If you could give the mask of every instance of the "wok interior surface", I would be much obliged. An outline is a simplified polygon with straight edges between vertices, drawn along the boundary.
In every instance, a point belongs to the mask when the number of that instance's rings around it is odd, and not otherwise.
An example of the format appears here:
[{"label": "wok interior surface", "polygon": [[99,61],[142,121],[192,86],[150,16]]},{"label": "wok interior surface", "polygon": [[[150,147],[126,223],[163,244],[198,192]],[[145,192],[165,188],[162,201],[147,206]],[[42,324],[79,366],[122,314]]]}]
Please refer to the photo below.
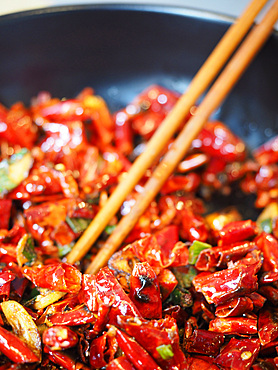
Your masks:
[{"label": "wok interior surface", "polygon": [[[8,106],[19,100],[29,104],[31,98],[44,89],[58,97],[73,97],[86,86],[90,86],[106,100],[111,110],[114,111],[124,106],[146,87],[155,83],[182,93],[230,24],[229,20],[219,16],[192,11],[180,8],[124,5],[108,5],[104,6],[82,6],[53,8],[4,16],[0,20],[0,101]],[[273,34],[261,52],[213,118],[223,120],[234,132],[245,140],[250,148],[254,148],[278,133],[277,100],[278,76],[277,72],[278,58],[278,35]],[[222,205],[222,200],[218,198],[215,201]],[[238,202],[242,206],[242,200],[239,195]],[[245,201],[244,210],[248,208]]]}]

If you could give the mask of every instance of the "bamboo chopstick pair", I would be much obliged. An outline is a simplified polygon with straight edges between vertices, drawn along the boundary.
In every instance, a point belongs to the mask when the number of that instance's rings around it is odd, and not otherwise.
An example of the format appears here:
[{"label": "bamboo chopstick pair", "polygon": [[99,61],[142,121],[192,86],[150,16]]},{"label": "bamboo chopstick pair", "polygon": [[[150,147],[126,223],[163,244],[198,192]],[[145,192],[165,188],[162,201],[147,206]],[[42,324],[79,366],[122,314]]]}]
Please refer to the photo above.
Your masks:
[{"label": "bamboo chopstick pair", "polygon": [[[158,157],[169,141],[180,126],[181,122],[197,99],[202,94],[217,75],[249,30],[258,14],[269,0],[253,0],[234,24],[230,27],[196,75],[188,88],[151,138],[144,152],[137,158],[127,175],[114,191],[103,208],[98,213],[89,226],[77,242],[67,257],[67,262],[74,263],[80,260],[89,250],[109,222],[116,213],[127,196],[133,189],[147,170]],[[86,271],[88,273],[95,273],[106,264],[108,260],[121,244],[159,191],[163,184],[185,155],[189,148],[193,139],[197,136],[212,113],[222,102],[246,69],[271,33],[274,25],[278,18],[278,0],[275,1],[260,23],[251,30],[226,67],[211,88],[199,106],[194,115],[188,122],[155,170],[145,186],[136,203],[129,214],[122,218],[113,233],[106,242]]]}]

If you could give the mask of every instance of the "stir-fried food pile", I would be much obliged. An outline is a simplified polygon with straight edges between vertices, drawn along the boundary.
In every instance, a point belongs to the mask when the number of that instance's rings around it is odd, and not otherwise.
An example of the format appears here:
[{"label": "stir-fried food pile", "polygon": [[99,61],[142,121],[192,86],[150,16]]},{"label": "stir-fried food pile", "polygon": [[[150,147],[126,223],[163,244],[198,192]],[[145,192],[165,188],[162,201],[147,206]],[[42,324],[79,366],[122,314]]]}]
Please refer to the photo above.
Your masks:
[{"label": "stir-fried food pile", "polygon": [[[123,109],[111,114],[104,100],[87,87],[76,98],[59,100],[42,91],[27,107],[18,102],[9,109],[0,105],[0,139],[1,151],[0,174],[0,296],[0,369],[159,369],[276,369],[278,363],[278,136],[250,153],[241,139],[236,136],[222,122],[210,121],[192,143],[190,151],[163,186],[158,196],[139,220],[120,249],[96,275],[86,273],[86,269],[122,217],[129,213],[152,171],[151,167],[84,258],[72,265],[67,262],[67,255],[128,170],[135,159],[144,150],[146,143],[180,96],[159,86],[151,86]],[[247,196],[252,194],[258,218],[245,220],[239,210],[233,206],[208,212],[207,205],[213,197],[231,195],[235,188]]]}]

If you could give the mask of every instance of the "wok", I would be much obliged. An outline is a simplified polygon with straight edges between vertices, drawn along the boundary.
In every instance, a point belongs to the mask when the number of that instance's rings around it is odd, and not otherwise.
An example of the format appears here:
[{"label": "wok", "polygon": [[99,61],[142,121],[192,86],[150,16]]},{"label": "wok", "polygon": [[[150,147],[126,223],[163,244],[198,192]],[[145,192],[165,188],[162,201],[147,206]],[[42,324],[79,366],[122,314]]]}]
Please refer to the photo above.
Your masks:
[{"label": "wok", "polygon": [[[0,101],[7,106],[20,99],[27,104],[40,90],[48,90],[56,97],[73,97],[85,86],[90,86],[107,101],[111,110],[115,111],[130,102],[138,93],[151,84],[156,83],[182,93],[230,24],[232,20],[218,15],[178,7],[142,5],[125,5],[89,5],[42,9],[4,16],[0,20]],[[213,117],[224,121],[234,132],[245,140],[250,148],[254,148],[278,133],[277,108],[278,66],[278,34],[274,33],[251,66]],[[249,217],[246,197],[243,207],[241,195],[237,195],[237,202],[245,212],[245,216]],[[222,205],[223,200],[218,198],[213,206]],[[228,204],[235,201],[234,197],[224,201]]]}]

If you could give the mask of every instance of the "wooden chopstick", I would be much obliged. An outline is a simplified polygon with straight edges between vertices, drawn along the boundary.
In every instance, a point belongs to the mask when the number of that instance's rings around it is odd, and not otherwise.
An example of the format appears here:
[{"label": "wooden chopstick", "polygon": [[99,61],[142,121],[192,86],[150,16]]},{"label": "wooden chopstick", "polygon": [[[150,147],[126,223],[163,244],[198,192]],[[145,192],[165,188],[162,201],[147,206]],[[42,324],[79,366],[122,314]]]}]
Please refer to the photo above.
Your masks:
[{"label": "wooden chopstick", "polygon": [[171,138],[180,126],[181,122],[199,97],[206,89],[216,76],[248,31],[253,23],[255,18],[267,2],[269,0],[253,0],[240,17],[227,31],[199,71],[193,79],[187,90],[181,97],[173,109],[166,118],[149,141],[144,152],[136,160],[124,179],[118,186],[109,198],[106,204],[98,213],[87,229],[79,239],[71,251],[66,258],[69,263],[74,263],[81,260],[119,209],[126,197],[132,190],[155,160],[156,160]]},{"label": "wooden chopstick", "polygon": [[171,173],[173,172],[190,147],[192,141],[199,133],[209,118],[211,114],[222,102],[246,69],[265,42],[272,31],[274,25],[278,18],[278,0],[276,0],[259,25],[255,26],[221,74],[218,78],[197,109],[195,114],[185,126],[150,178],[145,185],[136,202],[129,214],[122,218],[113,233],[109,238],[88,268],[86,273],[95,273],[106,264],[111,255],[115,252],[135,225],[139,218],[145,211]]}]

